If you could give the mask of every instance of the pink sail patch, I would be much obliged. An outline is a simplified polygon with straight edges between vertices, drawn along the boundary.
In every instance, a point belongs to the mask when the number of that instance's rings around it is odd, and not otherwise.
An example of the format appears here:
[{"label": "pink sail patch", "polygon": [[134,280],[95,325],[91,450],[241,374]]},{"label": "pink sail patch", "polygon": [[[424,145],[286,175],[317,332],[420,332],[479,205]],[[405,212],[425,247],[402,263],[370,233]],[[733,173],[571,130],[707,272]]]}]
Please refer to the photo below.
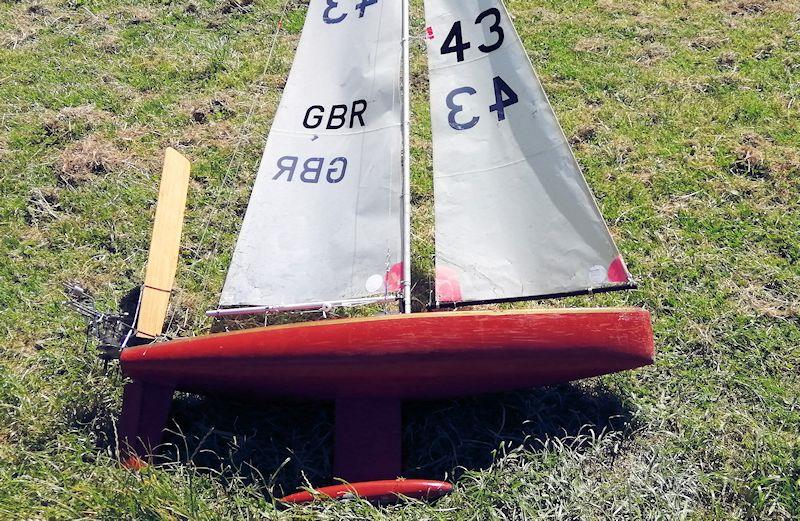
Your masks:
[{"label": "pink sail patch", "polygon": [[457,272],[452,268],[444,266],[437,266],[436,271],[436,278],[435,282],[436,290],[436,297],[438,302],[458,302],[463,301]]},{"label": "pink sail patch", "polygon": [[401,262],[395,264],[386,272],[385,281],[386,288],[388,292],[399,292],[401,288],[403,273],[403,263]]},{"label": "pink sail patch", "polygon": [[607,279],[611,282],[627,282],[629,279],[628,271],[624,262],[621,256],[619,256],[612,261],[607,270]]}]

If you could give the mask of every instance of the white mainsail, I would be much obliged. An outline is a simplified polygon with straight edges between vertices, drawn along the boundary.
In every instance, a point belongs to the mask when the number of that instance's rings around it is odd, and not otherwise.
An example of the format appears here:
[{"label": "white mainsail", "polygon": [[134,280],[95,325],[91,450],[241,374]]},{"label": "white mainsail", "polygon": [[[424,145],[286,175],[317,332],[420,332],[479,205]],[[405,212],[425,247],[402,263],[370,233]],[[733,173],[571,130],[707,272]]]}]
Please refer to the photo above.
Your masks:
[{"label": "white mainsail", "polygon": [[436,242],[436,303],[500,301],[630,287],[631,279],[501,0],[425,0],[433,141]]},{"label": "white mainsail", "polygon": [[221,297],[221,306],[258,306],[302,310],[307,303],[349,302],[363,303],[374,297],[391,298],[400,289],[402,240],[401,101],[401,5],[385,0],[347,1],[311,0],[294,63],[266,144],[253,191]]}]

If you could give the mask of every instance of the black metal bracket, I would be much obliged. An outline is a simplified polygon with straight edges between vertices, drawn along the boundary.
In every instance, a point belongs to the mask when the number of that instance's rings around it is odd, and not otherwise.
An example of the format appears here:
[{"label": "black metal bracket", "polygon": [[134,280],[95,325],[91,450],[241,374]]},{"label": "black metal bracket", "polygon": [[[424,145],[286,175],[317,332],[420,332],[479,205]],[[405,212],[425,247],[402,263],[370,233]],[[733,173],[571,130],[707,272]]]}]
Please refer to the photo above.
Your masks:
[{"label": "black metal bracket", "polygon": [[65,293],[69,299],[64,303],[83,316],[87,324],[87,342],[93,341],[97,345],[98,357],[106,362],[119,358],[121,352],[135,337],[135,329],[131,322],[129,313],[116,314],[99,311],[93,298],[84,288],[76,284],[65,284]]}]

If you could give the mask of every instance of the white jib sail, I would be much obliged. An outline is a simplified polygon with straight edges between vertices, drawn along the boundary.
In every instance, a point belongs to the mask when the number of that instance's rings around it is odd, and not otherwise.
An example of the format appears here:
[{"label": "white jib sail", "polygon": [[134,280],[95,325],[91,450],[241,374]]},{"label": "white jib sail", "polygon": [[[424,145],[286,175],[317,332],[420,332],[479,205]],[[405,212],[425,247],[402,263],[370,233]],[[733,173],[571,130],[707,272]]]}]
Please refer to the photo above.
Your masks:
[{"label": "white jib sail", "polygon": [[501,0],[425,0],[429,65],[434,169],[436,265],[436,303],[509,300],[629,286],[630,277]]},{"label": "white jib sail", "polygon": [[401,118],[401,4],[388,0],[345,1],[311,0],[293,66],[268,138],[244,221],[221,297],[221,305],[288,307],[317,302],[340,302],[390,294],[400,289],[402,227]]}]

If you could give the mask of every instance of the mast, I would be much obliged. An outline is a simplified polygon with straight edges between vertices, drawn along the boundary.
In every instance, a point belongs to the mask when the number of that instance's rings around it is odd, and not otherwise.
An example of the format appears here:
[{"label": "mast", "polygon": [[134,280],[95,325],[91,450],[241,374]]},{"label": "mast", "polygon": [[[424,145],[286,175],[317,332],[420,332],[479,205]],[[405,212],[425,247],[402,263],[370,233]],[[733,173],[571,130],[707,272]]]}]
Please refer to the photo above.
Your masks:
[{"label": "mast", "polygon": [[403,243],[402,261],[403,269],[402,289],[403,293],[403,313],[411,313],[411,199],[410,176],[410,78],[409,57],[410,38],[409,23],[409,0],[402,0],[402,98],[403,170]]}]

